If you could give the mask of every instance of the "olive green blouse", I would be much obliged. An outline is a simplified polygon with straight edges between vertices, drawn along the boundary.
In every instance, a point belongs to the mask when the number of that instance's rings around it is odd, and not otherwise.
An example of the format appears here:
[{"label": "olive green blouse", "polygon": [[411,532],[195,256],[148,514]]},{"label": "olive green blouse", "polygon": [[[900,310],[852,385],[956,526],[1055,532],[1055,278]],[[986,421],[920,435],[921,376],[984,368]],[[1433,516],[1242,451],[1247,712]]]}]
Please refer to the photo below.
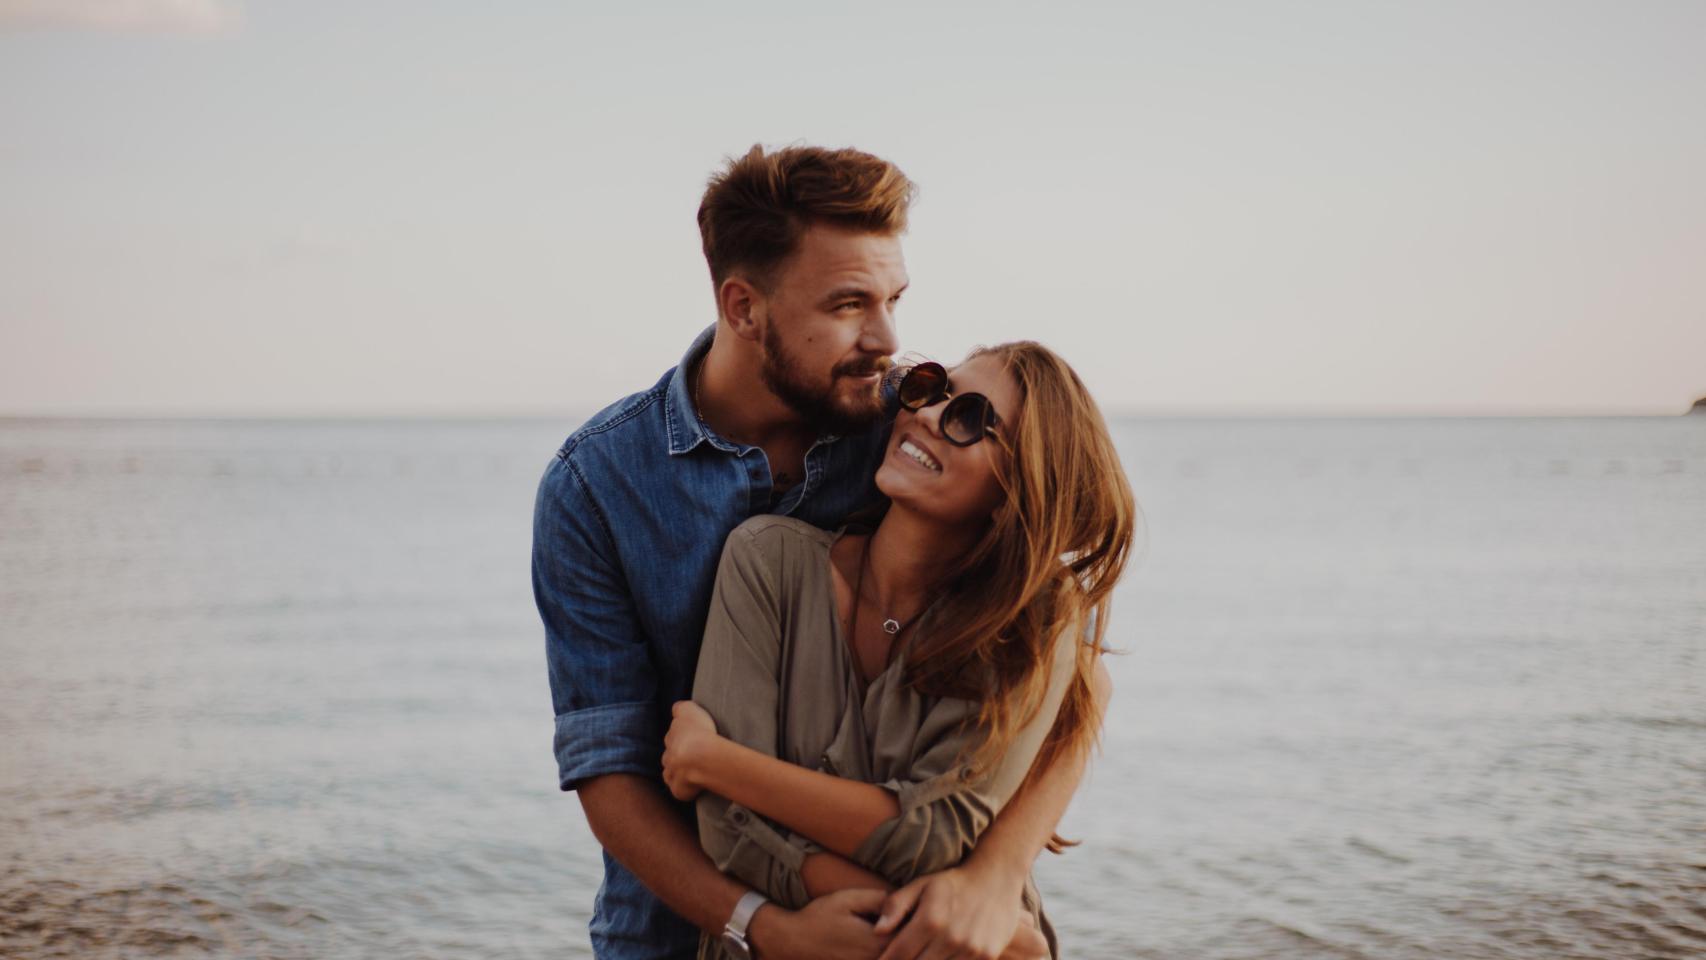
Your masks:
[{"label": "olive green blouse", "polygon": [[[986,732],[972,722],[979,710],[976,701],[925,696],[902,684],[902,650],[890,659],[890,666],[866,686],[840,627],[829,550],[839,535],[792,518],[767,514],[747,520],[730,534],[720,561],[692,696],[715,718],[721,735],[767,754],[844,778],[883,785],[896,794],[900,814],[878,826],[851,859],[897,885],[959,863],[1021,784],[1054,721],[1073,671],[1073,643],[1058,642],[1044,701],[994,767],[979,778],[965,761]],[[795,910],[810,900],[799,870],[806,856],[823,848],[742,806],[706,792],[696,802],[701,843],[718,867]],[[1026,904],[1058,956],[1034,883],[1026,882]],[[700,957],[725,956],[715,939],[703,939]]]}]

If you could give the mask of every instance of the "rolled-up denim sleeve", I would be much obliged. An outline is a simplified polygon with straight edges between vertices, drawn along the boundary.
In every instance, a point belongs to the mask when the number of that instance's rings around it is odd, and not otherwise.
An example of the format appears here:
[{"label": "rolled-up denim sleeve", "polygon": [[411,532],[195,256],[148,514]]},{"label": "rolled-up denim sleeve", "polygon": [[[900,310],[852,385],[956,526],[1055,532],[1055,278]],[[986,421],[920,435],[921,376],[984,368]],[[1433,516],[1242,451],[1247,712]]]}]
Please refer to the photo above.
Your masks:
[{"label": "rolled-up denim sleeve", "polygon": [[899,814],[879,825],[854,853],[853,861],[899,885],[960,863],[1022,783],[1053,726],[1075,671],[1073,638],[1067,636],[1056,643],[1047,686],[1037,709],[991,768],[981,775],[963,762],[988,731],[973,723],[979,707],[971,701],[947,698],[938,701],[927,716],[917,742],[921,745],[907,774],[882,784],[896,794]]},{"label": "rolled-up denim sleeve", "polygon": [[547,669],[555,716],[554,748],[561,790],[572,790],[584,779],[610,773],[634,773],[659,777],[663,733],[657,679],[627,584],[618,564],[608,526],[569,457],[560,453],[546,469],[535,500],[532,572],[535,600],[545,629]]},{"label": "rolled-up denim sleeve", "polygon": [[[779,703],[782,644],[779,584],[772,560],[750,531],[738,527],[727,540],[719,565],[693,688],[693,700],[715,718],[720,735],[772,757],[780,755]],[[822,848],[724,797],[704,793],[695,800],[701,844],[718,868],[742,880],[790,908],[802,907],[809,900],[800,871],[806,856]]]}]

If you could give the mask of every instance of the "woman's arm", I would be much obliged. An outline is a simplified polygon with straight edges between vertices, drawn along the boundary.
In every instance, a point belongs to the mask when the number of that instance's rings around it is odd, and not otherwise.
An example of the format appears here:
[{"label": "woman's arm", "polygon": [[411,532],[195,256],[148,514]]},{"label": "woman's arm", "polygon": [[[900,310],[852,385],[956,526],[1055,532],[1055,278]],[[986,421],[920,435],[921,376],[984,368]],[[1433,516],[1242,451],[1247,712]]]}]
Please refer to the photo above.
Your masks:
[{"label": "woman's arm", "polygon": [[885,879],[841,856],[827,851],[820,851],[807,856],[802,865],[801,874],[808,892],[814,899],[839,890],[850,889],[873,889],[892,892],[894,888]]},{"label": "woman's arm", "polygon": [[[1048,688],[1036,713],[1018,733],[994,769],[975,782],[964,779],[960,761],[977,729],[965,724],[977,707],[968,701],[941,700],[918,737],[929,745],[914,759],[910,777],[881,785],[849,780],[792,764],[719,735],[713,716],[690,701],[676,704],[663,760],[665,780],[676,797],[687,800],[704,790],[769,818],[872,871],[899,882],[957,864],[972,851],[980,835],[1019,787],[1053,723],[1076,666],[1071,637],[1057,642],[1049,669]],[[1041,833],[1038,850],[1054,825],[1029,823],[1023,835]],[[1075,786],[1080,768],[1061,776]],[[1019,882],[1030,869],[1027,857]]]},{"label": "woman's arm", "polygon": [[896,795],[883,786],[845,779],[789,763],[721,736],[711,715],[693,702],[683,701],[673,706],[674,720],[665,740],[664,777],[674,795],[688,800],[701,791],[713,793],[776,821],[844,857],[850,857],[880,825],[901,813]]}]

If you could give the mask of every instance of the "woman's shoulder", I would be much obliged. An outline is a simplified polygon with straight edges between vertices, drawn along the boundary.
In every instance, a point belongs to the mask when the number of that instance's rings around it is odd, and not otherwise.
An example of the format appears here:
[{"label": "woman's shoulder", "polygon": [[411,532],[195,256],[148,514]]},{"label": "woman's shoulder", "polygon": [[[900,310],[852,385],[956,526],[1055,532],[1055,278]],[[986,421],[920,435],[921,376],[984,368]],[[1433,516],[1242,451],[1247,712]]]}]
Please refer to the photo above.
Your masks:
[{"label": "woman's shoulder", "polygon": [[778,592],[774,597],[793,597],[821,579],[827,569],[826,558],[835,535],[794,518],[765,515],[748,520],[729,532],[717,570],[718,581],[741,580],[763,593]]},{"label": "woman's shoulder", "polygon": [[760,515],[744,521],[730,533],[723,551],[723,564],[750,570],[765,570],[764,577],[774,582],[788,582],[815,578],[825,565],[824,560],[836,534],[795,518],[775,515]]},{"label": "woman's shoulder", "polygon": [[785,551],[790,547],[802,545],[818,545],[826,548],[833,542],[835,534],[800,519],[775,514],[762,514],[748,519],[737,526],[730,534],[729,543],[731,549],[742,548],[768,553]]}]

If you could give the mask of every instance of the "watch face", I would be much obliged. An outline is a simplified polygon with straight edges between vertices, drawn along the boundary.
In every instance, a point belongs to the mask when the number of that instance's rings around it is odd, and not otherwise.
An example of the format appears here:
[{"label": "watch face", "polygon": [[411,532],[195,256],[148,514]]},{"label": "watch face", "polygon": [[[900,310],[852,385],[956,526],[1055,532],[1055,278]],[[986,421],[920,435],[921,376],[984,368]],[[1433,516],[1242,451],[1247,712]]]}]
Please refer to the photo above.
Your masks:
[{"label": "watch face", "polygon": [[726,950],[739,960],[751,960],[750,951],[745,938],[727,929],[721,934],[721,941]]}]

